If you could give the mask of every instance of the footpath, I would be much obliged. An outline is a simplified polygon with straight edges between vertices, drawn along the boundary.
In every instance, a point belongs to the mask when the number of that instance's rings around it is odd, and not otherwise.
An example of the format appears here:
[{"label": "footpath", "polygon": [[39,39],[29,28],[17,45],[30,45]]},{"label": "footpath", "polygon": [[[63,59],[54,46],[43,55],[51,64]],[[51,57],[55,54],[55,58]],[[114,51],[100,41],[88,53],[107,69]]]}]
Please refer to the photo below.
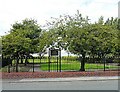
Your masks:
[{"label": "footpath", "polygon": [[116,76],[104,77],[106,76],[102,77],[97,76],[95,77],[75,77],[61,78],[37,78],[33,79],[29,78],[25,79],[22,79],[18,82],[65,82],[78,81],[100,81],[113,80],[120,80],[120,77]]},{"label": "footpath", "polygon": [[31,78],[17,79],[2,79],[1,82],[4,83],[31,83],[46,82],[72,82],[75,81],[73,82],[78,81],[92,81],[90,82],[95,81],[106,81],[117,80],[119,83],[120,77],[120,76],[112,76],[106,77],[108,76],[101,77],[98,76],[94,77],[74,77],[60,78]]}]

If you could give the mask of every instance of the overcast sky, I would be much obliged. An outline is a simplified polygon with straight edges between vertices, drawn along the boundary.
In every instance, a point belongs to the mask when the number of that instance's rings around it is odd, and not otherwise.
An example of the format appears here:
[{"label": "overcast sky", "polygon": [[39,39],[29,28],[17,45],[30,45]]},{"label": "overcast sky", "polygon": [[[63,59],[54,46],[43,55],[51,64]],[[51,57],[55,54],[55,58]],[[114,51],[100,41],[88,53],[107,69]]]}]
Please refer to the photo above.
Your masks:
[{"label": "overcast sky", "polygon": [[90,21],[96,21],[100,16],[104,16],[106,18],[104,19],[111,17],[117,17],[118,15],[118,1],[120,1],[120,0],[0,0],[0,35],[3,35],[10,30],[11,24],[13,24],[17,21],[20,21],[26,18],[33,18],[37,20],[40,25],[44,25],[46,22],[46,20],[48,20],[52,17],[59,17],[59,15],[69,14],[70,15],[74,15],[78,9],[82,15],[85,16],[90,16],[88,17],[92,20]]}]

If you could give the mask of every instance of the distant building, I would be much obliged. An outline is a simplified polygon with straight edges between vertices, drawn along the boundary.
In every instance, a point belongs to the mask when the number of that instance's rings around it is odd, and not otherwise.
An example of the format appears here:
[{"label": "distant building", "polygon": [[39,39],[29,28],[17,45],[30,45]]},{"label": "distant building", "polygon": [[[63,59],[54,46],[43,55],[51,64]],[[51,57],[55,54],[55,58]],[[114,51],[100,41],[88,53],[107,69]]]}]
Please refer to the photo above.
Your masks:
[{"label": "distant building", "polygon": [[[68,56],[68,52],[64,50],[61,50],[61,56]],[[39,53],[30,54],[34,57],[38,57],[39,55]],[[69,56],[78,56],[74,54],[73,54],[69,52]],[[44,54],[44,56],[48,56],[48,50],[46,54]]]},{"label": "distant building", "polygon": [[120,0],[118,3],[118,18],[120,18]]}]

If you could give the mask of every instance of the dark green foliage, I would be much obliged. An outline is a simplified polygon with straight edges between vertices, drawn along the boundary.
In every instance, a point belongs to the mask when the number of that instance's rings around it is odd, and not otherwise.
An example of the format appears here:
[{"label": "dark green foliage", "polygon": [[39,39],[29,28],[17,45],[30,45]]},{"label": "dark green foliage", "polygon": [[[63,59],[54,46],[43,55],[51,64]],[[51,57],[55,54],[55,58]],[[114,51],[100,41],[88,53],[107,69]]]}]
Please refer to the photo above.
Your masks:
[{"label": "dark green foliage", "polygon": [[[95,23],[90,23],[88,17],[84,18],[79,12],[79,11],[76,12],[78,13],[73,16],[65,15],[67,16],[60,16],[60,18],[53,22],[53,25],[52,30],[55,30],[57,34],[55,35],[60,35],[58,36],[62,37],[62,43],[64,43],[62,47],[67,50],[67,51],[75,54],[82,58],[81,63],[81,69],[79,70],[84,71],[85,69],[85,58],[86,56],[93,57],[93,58],[97,56],[98,57],[103,57],[111,55],[109,54],[115,55],[115,53],[119,53],[119,33],[118,29],[119,25],[118,19],[116,18],[114,19],[113,17],[104,22],[104,18],[102,17],[100,17],[98,21]],[[64,37],[63,35],[64,33]]]},{"label": "dark green foliage", "polygon": [[[81,62],[81,66],[80,70],[83,71],[85,71],[85,67],[86,57],[92,57],[92,58],[96,57],[100,57],[100,58],[109,56],[113,56],[118,55],[119,57],[120,51],[119,39],[120,37],[119,33],[120,27],[120,19],[114,18],[113,17],[109,18],[105,21],[104,22],[104,17],[100,17],[97,22],[93,23],[90,23],[88,17],[83,17],[77,10],[77,14],[76,14],[73,16],[67,15],[61,16],[58,18],[51,18],[54,20],[50,23],[48,23],[49,27],[48,30],[50,31],[43,31],[37,23],[38,22],[32,19],[26,19],[24,20],[20,23],[16,22],[18,23],[13,24],[9,34],[5,36],[2,37],[3,46],[2,49],[3,56],[8,57],[14,56],[15,57],[29,56],[32,53],[37,53],[39,52],[41,56],[43,52],[44,53],[49,46],[56,47],[66,50],[67,50],[68,54],[70,52],[76,55],[80,58],[82,58]],[[73,59],[69,57],[70,61],[71,60]],[[0,47],[1,49],[1,44]],[[63,59],[65,58],[64,56]]]},{"label": "dark green foliage", "polygon": [[3,56],[9,57],[12,56],[16,57],[24,55],[29,55],[31,53],[38,52],[36,48],[37,48],[39,41],[39,36],[41,32],[42,31],[37,23],[38,22],[32,19],[26,19],[24,20],[20,23],[18,23],[18,22],[12,25],[12,29],[10,30],[10,34],[7,35],[2,37],[2,42],[3,46],[2,50],[3,52]]}]

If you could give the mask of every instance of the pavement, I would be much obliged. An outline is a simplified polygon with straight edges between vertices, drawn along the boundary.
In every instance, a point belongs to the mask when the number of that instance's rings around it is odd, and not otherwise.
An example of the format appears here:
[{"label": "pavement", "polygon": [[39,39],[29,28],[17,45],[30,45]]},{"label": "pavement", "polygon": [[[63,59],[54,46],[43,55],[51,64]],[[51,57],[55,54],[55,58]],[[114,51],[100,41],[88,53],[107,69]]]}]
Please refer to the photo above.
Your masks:
[{"label": "pavement", "polygon": [[94,77],[74,77],[60,78],[29,78],[17,80],[9,80],[11,79],[8,80],[4,79],[1,81],[6,82],[15,82],[13,83],[17,82],[18,84],[18,82],[22,83],[33,82],[66,82],[79,81],[100,81],[113,80],[120,80],[120,75],[119,77],[117,76],[107,76],[101,77],[98,76]]},{"label": "pavement", "polygon": [[118,88],[118,82],[120,79],[120,77],[116,76],[108,77],[109,76],[101,77],[97,76],[95,77],[78,77],[56,78],[34,78],[18,79],[19,80],[15,79],[11,79],[13,80],[7,79],[3,79],[2,82],[2,89],[5,90],[21,90],[22,87],[22,90],[102,90],[100,89],[105,90],[118,90],[119,86]]}]

